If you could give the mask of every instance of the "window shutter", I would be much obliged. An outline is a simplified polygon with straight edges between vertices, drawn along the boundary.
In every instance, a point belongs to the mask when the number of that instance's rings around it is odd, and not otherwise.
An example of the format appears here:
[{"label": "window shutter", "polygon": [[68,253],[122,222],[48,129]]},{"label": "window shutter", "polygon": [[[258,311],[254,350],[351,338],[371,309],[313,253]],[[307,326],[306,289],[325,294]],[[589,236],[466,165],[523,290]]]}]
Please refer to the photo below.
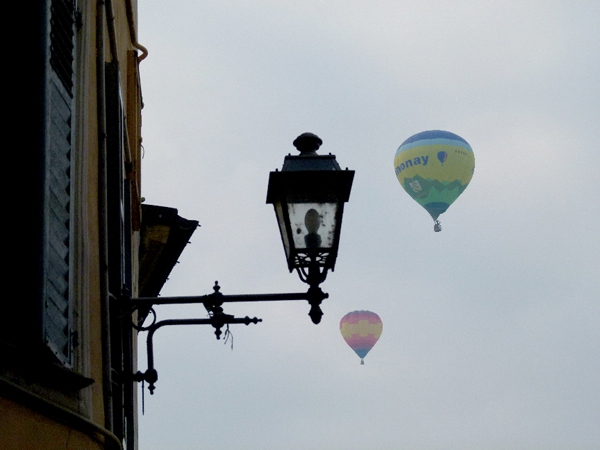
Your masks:
[{"label": "window shutter", "polygon": [[48,33],[46,57],[44,145],[44,205],[42,305],[42,338],[47,346],[60,362],[66,365],[71,365],[72,343],[72,309],[70,303],[70,265],[71,217],[71,180],[74,114],[73,88],[74,83],[75,27],[75,0],[50,0],[47,18]]}]

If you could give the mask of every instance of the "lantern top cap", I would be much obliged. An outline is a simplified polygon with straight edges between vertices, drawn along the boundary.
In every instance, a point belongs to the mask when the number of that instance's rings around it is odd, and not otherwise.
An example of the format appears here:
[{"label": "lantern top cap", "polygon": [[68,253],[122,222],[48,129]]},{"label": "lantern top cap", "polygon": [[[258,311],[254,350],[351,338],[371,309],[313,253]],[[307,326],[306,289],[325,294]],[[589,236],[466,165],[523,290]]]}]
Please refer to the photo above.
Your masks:
[{"label": "lantern top cap", "polygon": [[293,145],[299,150],[302,156],[307,156],[312,154],[316,154],[316,152],[322,144],[324,142],[318,136],[309,132],[307,132],[300,135],[293,141]]}]

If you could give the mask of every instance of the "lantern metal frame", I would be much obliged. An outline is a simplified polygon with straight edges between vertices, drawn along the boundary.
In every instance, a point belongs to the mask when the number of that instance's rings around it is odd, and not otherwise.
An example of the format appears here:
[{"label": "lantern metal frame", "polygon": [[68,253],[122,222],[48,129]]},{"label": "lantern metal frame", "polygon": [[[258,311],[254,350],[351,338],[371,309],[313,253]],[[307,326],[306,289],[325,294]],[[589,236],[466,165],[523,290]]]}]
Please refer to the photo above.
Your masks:
[{"label": "lantern metal frame", "polygon": [[[341,170],[334,155],[318,155],[316,152],[322,143],[321,139],[311,133],[304,133],[293,142],[301,155],[286,155],[282,170],[270,172],[269,185],[267,195],[267,203],[273,204],[278,222],[287,262],[290,272],[296,269],[303,281],[308,282],[311,268],[318,267],[325,276],[328,270],[334,270],[336,258],[338,253],[344,207],[349,198],[355,171]],[[298,231],[291,225],[290,214],[291,205],[304,203],[313,204],[335,204],[335,214],[333,235],[330,246],[302,247],[295,245],[294,235]]]}]

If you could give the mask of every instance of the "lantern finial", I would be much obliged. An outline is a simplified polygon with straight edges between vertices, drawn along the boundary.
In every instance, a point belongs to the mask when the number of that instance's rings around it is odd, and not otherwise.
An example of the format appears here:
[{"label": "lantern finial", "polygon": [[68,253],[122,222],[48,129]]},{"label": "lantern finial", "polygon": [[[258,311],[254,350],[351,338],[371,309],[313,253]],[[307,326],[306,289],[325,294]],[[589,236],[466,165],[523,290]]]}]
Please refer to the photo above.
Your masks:
[{"label": "lantern finial", "polygon": [[323,142],[318,136],[312,133],[307,132],[300,135],[293,141],[293,145],[299,150],[302,156],[306,155],[313,154],[319,149]]}]

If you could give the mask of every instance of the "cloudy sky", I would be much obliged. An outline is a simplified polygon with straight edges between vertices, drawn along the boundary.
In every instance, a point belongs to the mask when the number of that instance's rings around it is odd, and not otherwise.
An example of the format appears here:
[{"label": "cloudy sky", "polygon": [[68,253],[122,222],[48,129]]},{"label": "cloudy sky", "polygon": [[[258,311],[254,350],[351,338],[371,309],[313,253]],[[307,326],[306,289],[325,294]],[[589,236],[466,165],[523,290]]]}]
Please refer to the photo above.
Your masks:
[{"label": "cloudy sky", "polygon": [[[600,2],[544,0],[455,1],[431,0],[177,1],[139,1],[139,41],[150,50],[141,67],[143,97],[143,194],[147,203],[178,208],[180,216],[201,222],[162,292],[163,296],[209,294],[216,279],[225,294],[304,292],[307,287],[287,268],[272,206],[265,203],[269,172],[281,167],[295,137],[304,132],[315,132],[324,142],[320,153],[335,153],[341,166],[356,170],[352,194],[346,207],[338,263],[322,287],[328,293],[321,325],[311,324],[306,302],[226,305],[226,313],[263,318],[261,324],[231,326],[234,346],[215,339],[211,327],[166,327],[155,333],[155,363],[160,376],[154,396],[145,395],[145,414],[141,417],[140,442],[142,450],[186,449],[237,450],[437,450],[588,450],[600,448],[600,295],[599,194],[600,144]],[[434,234],[431,217],[403,191],[394,174],[393,159],[397,147],[412,134],[431,129],[449,130],[465,138],[474,150],[477,165],[471,185],[442,217],[443,232]],[[341,316],[359,308],[374,311],[384,320],[383,334],[363,365],[338,333]],[[206,316],[201,306],[157,307],[158,319]]]}]

